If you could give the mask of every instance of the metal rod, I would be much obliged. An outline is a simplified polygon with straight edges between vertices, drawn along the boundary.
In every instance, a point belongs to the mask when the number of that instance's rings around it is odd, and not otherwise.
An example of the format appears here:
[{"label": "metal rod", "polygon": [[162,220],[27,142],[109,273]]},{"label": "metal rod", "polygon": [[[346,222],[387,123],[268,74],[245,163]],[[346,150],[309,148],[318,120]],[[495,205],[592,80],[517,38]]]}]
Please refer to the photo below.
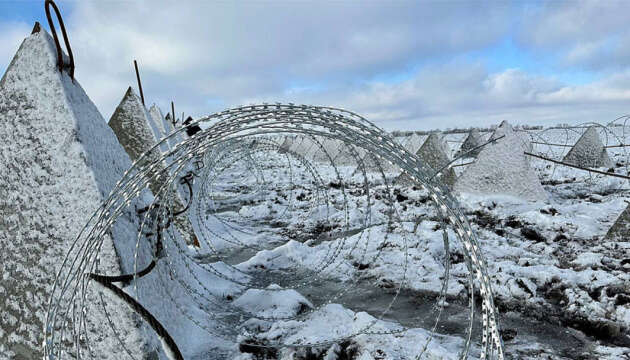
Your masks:
[{"label": "metal rod", "polygon": [[55,11],[64,40],[65,45],[67,49],[70,62],[69,67],[69,75],[74,82],[74,73],[75,67],[73,55],[68,38],[64,23],[59,10],[57,6],[53,0],[45,0],[45,10],[50,29],[51,30],[56,47],[57,53],[57,59],[59,70],[61,73],[64,67],[63,60],[63,56],[61,48],[55,28],[52,19],[49,6],[52,5],[54,11]]},{"label": "metal rod", "polygon": [[[534,144],[544,145],[562,147],[573,147],[574,145],[561,144],[549,143],[532,141],[531,143]],[[630,144],[620,144],[616,145],[612,145],[604,146],[604,148],[613,148],[626,147],[630,147]]]},{"label": "metal rod", "polygon": [[530,156],[558,164],[582,170],[596,173],[608,176],[616,177],[630,180],[629,176],[622,175],[614,173],[597,170],[583,167],[556,160],[545,157],[540,155],[527,152],[524,152],[524,154]]},{"label": "metal rod", "polygon": [[126,303],[139,315],[146,321],[161,339],[163,339],[164,343],[174,356],[175,360],[184,360],[183,356],[176,343],[161,323],[143,306],[136,300],[112,283],[101,277],[96,274],[88,274],[89,277],[108,289],[114,293],[119,298]]},{"label": "metal rod", "polygon": [[32,30],[31,34],[39,33],[41,31],[41,27],[40,23],[36,21]]},{"label": "metal rod", "polygon": [[172,100],[171,104],[172,112],[172,123],[175,128],[176,121],[174,107],[174,103]]},{"label": "metal rod", "polygon": [[545,145],[551,146],[564,147],[573,147],[573,145],[561,144],[550,143],[542,142],[531,141],[532,144]]},{"label": "metal rod", "polygon": [[137,62],[134,58],[134,64],[137,80],[138,85],[142,103],[145,107],[146,106],[145,103],[141,81],[138,68]]}]

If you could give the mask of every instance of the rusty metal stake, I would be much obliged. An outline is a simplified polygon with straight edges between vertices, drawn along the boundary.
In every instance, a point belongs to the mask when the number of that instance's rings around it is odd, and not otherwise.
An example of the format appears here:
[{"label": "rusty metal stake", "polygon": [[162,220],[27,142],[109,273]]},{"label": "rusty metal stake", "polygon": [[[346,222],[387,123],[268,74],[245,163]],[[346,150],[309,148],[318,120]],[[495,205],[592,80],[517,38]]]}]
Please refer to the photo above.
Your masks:
[{"label": "rusty metal stake", "polygon": [[145,107],[146,106],[145,103],[142,86],[138,68],[137,62],[134,58],[134,64],[137,80],[140,94],[142,103]]},{"label": "rusty metal stake", "polygon": [[68,38],[64,23],[59,10],[57,6],[53,0],[45,0],[45,10],[50,29],[51,30],[56,47],[57,53],[57,61],[60,73],[62,72],[64,67],[62,51],[55,28],[52,19],[49,6],[52,5],[57,17],[62,34],[64,38],[64,42],[67,49],[70,62],[69,67],[69,75],[74,82],[74,73],[75,67],[73,55]]},{"label": "rusty metal stake", "polygon": [[31,34],[39,33],[41,31],[41,27],[40,23],[36,21],[35,23],[32,31]]},{"label": "rusty metal stake", "polygon": [[174,107],[174,103],[172,100],[171,104],[172,112],[172,122],[174,128],[176,124],[176,122]]}]

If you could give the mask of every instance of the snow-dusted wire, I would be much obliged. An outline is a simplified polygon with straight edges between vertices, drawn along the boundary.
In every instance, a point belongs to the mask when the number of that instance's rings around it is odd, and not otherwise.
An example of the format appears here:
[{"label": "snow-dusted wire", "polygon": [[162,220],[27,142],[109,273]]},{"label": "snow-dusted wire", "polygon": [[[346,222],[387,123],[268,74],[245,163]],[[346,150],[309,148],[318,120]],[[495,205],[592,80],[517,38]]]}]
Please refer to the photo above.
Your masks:
[{"label": "snow-dusted wire", "polygon": [[[474,232],[449,189],[434,178],[434,171],[385,132],[357,114],[337,108],[287,104],[263,104],[234,108],[199,119],[191,124],[204,130],[182,141],[160,157],[153,156],[163,142],[182,136],[186,128],[179,128],[143,155],[128,169],[99,209],[94,214],[78,236],[62,264],[54,284],[46,318],[44,350],[48,359],[84,358],[94,333],[123,339],[121,325],[109,320],[101,324],[91,324],[99,309],[96,295],[103,291],[90,274],[108,275],[98,265],[113,225],[125,219],[140,204],[148,210],[139,215],[134,253],[120,262],[133,264],[135,274],[151,261],[156,261],[155,269],[141,279],[135,277],[123,292],[140,305],[161,303],[155,317],[167,319],[166,313],[173,313],[211,335],[230,340],[249,336],[252,347],[314,347],[334,344],[362,334],[383,334],[405,331],[404,327],[386,330],[376,327],[377,322],[387,317],[400,294],[409,284],[409,243],[422,241],[421,235],[406,228],[413,214],[397,204],[400,187],[394,186],[393,174],[403,174],[411,180],[413,186],[425,192],[443,229],[445,260],[441,289],[437,289],[436,319],[426,342],[420,346],[416,358],[422,358],[437,327],[448,288],[450,240],[455,240],[462,249],[468,271],[469,316],[465,343],[458,357],[468,359],[476,307],[475,294],[479,294],[482,328],[479,352],[480,359],[505,358],[486,264]],[[309,315],[342,299],[365,281],[357,276],[345,281],[344,286],[325,295],[324,301],[296,314],[280,315],[262,315],[234,305],[230,299],[249,290],[275,291],[315,289],[341,274],[349,258],[360,267],[383,261],[389,241],[401,237],[400,264],[389,264],[401,275],[390,300],[374,319],[348,333],[329,332],[329,336],[311,341],[294,341],[288,336],[260,341],[247,328],[248,320],[253,319],[258,322],[308,321]],[[269,253],[290,242],[301,242],[323,249],[321,255],[300,272],[246,265],[253,257]],[[169,226],[181,209],[176,208],[177,197],[187,193],[180,179],[188,177],[195,173],[191,204],[181,216],[188,216],[195,227],[199,247],[187,246],[176,226]],[[238,294],[223,294],[208,278],[229,282]],[[158,178],[162,183],[158,190],[147,197],[147,186]],[[128,242],[134,239],[113,239],[114,243]]]}]

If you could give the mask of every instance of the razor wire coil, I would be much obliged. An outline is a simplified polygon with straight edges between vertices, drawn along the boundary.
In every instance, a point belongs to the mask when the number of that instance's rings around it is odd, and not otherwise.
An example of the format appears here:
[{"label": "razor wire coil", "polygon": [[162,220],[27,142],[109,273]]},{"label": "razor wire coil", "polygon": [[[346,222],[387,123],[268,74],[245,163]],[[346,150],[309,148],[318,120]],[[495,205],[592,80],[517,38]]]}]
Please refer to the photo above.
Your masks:
[{"label": "razor wire coil", "polygon": [[[436,291],[435,317],[426,340],[419,348],[418,359],[427,351],[438,326],[449,286],[450,250],[454,239],[463,252],[467,269],[468,319],[460,359],[467,358],[473,345],[476,298],[479,293],[482,331],[478,351],[480,359],[504,359],[503,348],[489,275],[475,234],[451,192],[417,156],[408,152],[388,134],[357,114],[337,108],[287,104],[262,104],[233,108],[202,118],[191,123],[205,129],[156,157],[148,154],[159,150],[161,144],[182,135],[186,128],[179,128],[143,155],[128,169],[99,209],[91,217],[68,252],[55,281],[46,318],[44,350],[48,359],[62,359],[66,353],[77,359],[92,357],[89,333],[114,334],[131,358],[131,346],[120,336],[121,330],[107,315],[107,324],[89,325],[100,308],[90,305],[94,301],[107,313],[105,300],[92,279],[102,275],[100,256],[111,228],[144,200],[134,247],[133,259],[122,259],[132,264],[136,275],[150,259],[158,264],[147,277],[158,290],[146,286],[143,279],[134,278],[124,292],[140,304],[149,303],[157,290],[163,297],[161,306],[176,313],[210,335],[231,340],[251,335],[244,324],[253,319],[258,322],[308,321],[309,315],[341,300],[365,281],[359,277],[344,280],[344,287],[326,295],[324,300],[301,313],[285,315],[264,315],[235,306],[206,281],[210,276],[230,284],[241,294],[253,290],[259,291],[310,290],[342,273],[346,259],[355,259],[359,264],[386,263],[385,250],[391,239],[401,236],[400,252],[402,259],[397,273],[400,278],[389,301],[374,319],[351,332],[309,342],[273,341],[248,344],[257,347],[292,348],[328,346],[364,334],[390,334],[407,331],[403,325],[387,330],[379,329],[377,323],[389,313],[401,292],[409,286],[410,243],[423,242],[419,235],[404,229],[413,214],[396,204],[394,192],[400,189],[391,175],[393,169],[411,179],[413,185],[426,193],[441,226],[444,255],[444,274]],[[326,234],[328,238],[312,238],[306,241],[326,249],[302,274],[243,266],[255,256],[268,253],[299,238],[301,223],[332,228]],[[172,220],[179,215],[188,216],[195,225],[200,248],[187,246]],[[175,198],[186,194],[179,180],[195,174],[190,207],[174,209]],[[159,192],[147,195],[149,182],[163,180]],[[263,216],[253,210],[270,208]],[[261,240],[262,234],[272,240]]]}]

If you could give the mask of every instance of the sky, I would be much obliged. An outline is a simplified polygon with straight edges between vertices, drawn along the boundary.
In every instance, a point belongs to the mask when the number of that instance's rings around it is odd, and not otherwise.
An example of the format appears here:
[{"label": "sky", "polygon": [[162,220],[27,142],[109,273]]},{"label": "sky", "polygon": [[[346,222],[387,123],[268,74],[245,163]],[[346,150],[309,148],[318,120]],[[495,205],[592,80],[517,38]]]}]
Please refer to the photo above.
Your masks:
[{"label": "sky", "polygon": [[[588,122],[607,123],[630,111],[630,0],[575,1],[470,1],[449,0],[417,1],[336,0],[302,1],[188,1],[58,0],[75,58],[76,78],[106,118],[110,117],[129,85],[137,89],[133,60],[138,60],[146,104],[157,103],[165,113],[175,101],[176,112],[199,117],[240,105],[281,102],[333,106],[356,112],[386,130],[423,130],[494,125],[505,119],[514,124],[533,125],[578,124]],[[0,0],[0,74],[4,72],[23,39],[29,34],[36,20],[48,29],[43,0]]]}]

